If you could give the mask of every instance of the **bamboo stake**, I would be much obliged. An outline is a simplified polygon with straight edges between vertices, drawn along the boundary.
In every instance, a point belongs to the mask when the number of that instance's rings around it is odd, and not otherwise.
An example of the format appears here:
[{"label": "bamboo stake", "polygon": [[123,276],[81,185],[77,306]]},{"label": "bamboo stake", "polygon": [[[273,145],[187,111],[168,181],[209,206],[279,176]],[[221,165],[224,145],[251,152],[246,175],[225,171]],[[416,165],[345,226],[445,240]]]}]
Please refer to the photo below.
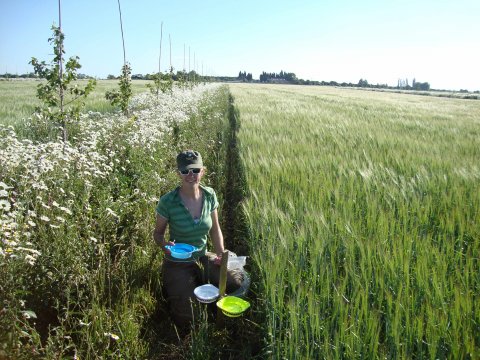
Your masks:
[{"label": "bamboo stake", "polygon": [[169,38],[170,54],[170,73],[173,73],[172,61],[172,57],[171,42],[171,37],[169,33]]},{"label": "bamboo stake", "polygon": [[61,10],[61,0],[58,1],[59,23],[59,37],[58,48],[59,46],[58,53],[58,62],[59,80],[61,84],[59,87],[60,113],[62,114],[61,126],[62,128],[63,148],[63,152],[65,153],[66,142],[67,140],[67,135],[66,122],[64,110],[64,104],[63,71],[63,44],[62,33]]},{"label": "bamboo stake", "polygon": [[157,98],[158,100],[160,87],[161,81],[161,61],[162,49],[163,31],[163,20],[161,23],[161,32],[160,43],[159,52],[158,71],[158,82],[156,88],[156,92]]},{"label": "bamboo stake", "polygon": [[126,64],[126,55],[124,39],[123,26],[122,16],[120,4],[120,0],[117,0],[118,4],[119,11],[120,17],[121,32],[122,38],[123,55],[124,59],[124,67]]},{"label": "bamboo stake", "polygon": [[159,60],[158,73],[160,77],[161,71],[161,63],[162,47],[163,31],[163,20],[161,23],[161,32],[160,43]]},{"label": "bamboo stake", "polygon": [[[227,267],[229,255],[229,251],[227,250],[222,253],[222,258],[220,267],[219,290],[219,300],[226,296],[226,292],[227,271]],[[222,310],[219,308],[217,308],[217,317],[216,322],[217,328],[224,328],[224,316]]]}]

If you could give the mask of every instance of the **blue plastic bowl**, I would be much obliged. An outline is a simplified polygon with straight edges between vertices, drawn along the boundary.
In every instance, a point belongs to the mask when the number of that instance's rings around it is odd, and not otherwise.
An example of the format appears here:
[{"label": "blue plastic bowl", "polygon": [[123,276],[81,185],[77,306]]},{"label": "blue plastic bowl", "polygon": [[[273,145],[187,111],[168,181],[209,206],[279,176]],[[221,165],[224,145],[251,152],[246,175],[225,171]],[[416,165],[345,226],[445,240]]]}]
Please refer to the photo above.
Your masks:
[{"label": "blue plastic bowl", "polygon": [[178,243],[174,245],[168,245],[164,247],[169,250],[170,250],[172,258],[173,257],[179,259],[188,259],[192,256],[193,252],[197,251],[198,250],[196,247],[189,244],[182,243]]}]

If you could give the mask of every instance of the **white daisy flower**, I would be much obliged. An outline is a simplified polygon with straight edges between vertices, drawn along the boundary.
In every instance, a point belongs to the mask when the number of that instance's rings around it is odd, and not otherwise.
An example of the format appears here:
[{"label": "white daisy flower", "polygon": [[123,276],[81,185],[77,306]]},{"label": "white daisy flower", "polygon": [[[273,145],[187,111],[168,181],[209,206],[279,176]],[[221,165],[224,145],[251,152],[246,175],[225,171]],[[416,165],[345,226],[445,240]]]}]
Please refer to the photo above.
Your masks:
[{"label": "white daisy flower", "polygon": [[69,215],[72,215],[72,211],[69,209],[65,207],[59,207],[59,209],[63,211]]},{"label": "white daisy flower", "polygon": [[11,207],[10,202],[6,200],[2,200],[4,199],[0,200],[0,211],[2,210],[6,212],[10,211]]},{"label": "white daisy flower", "polygon": [[35,264],[36,258],[31,255],[29,255],[27,254],[24,259],[25,259],[25,260],[28,264],[33,266]]},{"label": "white daisy flower", "polygon": [[0,181],[0,188],[6,189],[10,189],[13,188],[9,186],[3,182]]},{"label": "white daisy flower", "polygon": [[113,340],[115,341],[119,340],[119,336],[113,333],[109,333],[105,332],[104,335],[105,336],[109,337]]},{"label": "white daisy flower", "polygon": [[114,217],[118,218],[119,217],[112,209],[108,208],[106,208],[107,213],[113,216]]}]

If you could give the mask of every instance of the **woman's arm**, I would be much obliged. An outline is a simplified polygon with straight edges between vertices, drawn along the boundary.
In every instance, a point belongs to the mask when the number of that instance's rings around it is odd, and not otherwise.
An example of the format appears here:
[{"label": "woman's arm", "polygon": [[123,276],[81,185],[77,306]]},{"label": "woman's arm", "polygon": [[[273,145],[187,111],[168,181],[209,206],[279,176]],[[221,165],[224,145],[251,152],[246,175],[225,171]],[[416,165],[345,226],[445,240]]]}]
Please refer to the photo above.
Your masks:
[{"label": "woman's arm", "polygon": [[153,233],[153,237],[157,245],[161,246],[163,252],[169,254],[171,254],[169,250],[164,247],[167,245],[173,245],[173,243],[165,241],[165,233],[168,222],[168,220],[157,214],[156,217],[156,222],[155,229]]},{"label": "woman's arm", "polygon": [[212,222],[212,227],[210,231],[210,236],[211,236],[215,252],[218,255],[216,256],[221,258],[222,254],[224,251],[224,241],[222,232],[219,224],[218,213],[216,209],[215,210],[211,212]]}]

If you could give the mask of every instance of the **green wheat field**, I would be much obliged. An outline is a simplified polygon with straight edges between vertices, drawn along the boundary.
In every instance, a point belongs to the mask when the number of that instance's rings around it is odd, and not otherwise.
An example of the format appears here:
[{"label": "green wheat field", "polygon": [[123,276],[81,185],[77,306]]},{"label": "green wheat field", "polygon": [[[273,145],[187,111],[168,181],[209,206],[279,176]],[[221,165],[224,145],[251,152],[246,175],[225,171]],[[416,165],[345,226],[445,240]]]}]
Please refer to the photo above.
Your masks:
[{"label": "green wheat field", "polygon": [[230,85],[240,119],[239,143],[248,185],[248,196],[244,205],[252,235],[250,240],[251,254],[259,271],[270,346],[275,358],[295,359],[334,358],[478,358],[480,354],[480,108],[479,102],[319,87]]}]

